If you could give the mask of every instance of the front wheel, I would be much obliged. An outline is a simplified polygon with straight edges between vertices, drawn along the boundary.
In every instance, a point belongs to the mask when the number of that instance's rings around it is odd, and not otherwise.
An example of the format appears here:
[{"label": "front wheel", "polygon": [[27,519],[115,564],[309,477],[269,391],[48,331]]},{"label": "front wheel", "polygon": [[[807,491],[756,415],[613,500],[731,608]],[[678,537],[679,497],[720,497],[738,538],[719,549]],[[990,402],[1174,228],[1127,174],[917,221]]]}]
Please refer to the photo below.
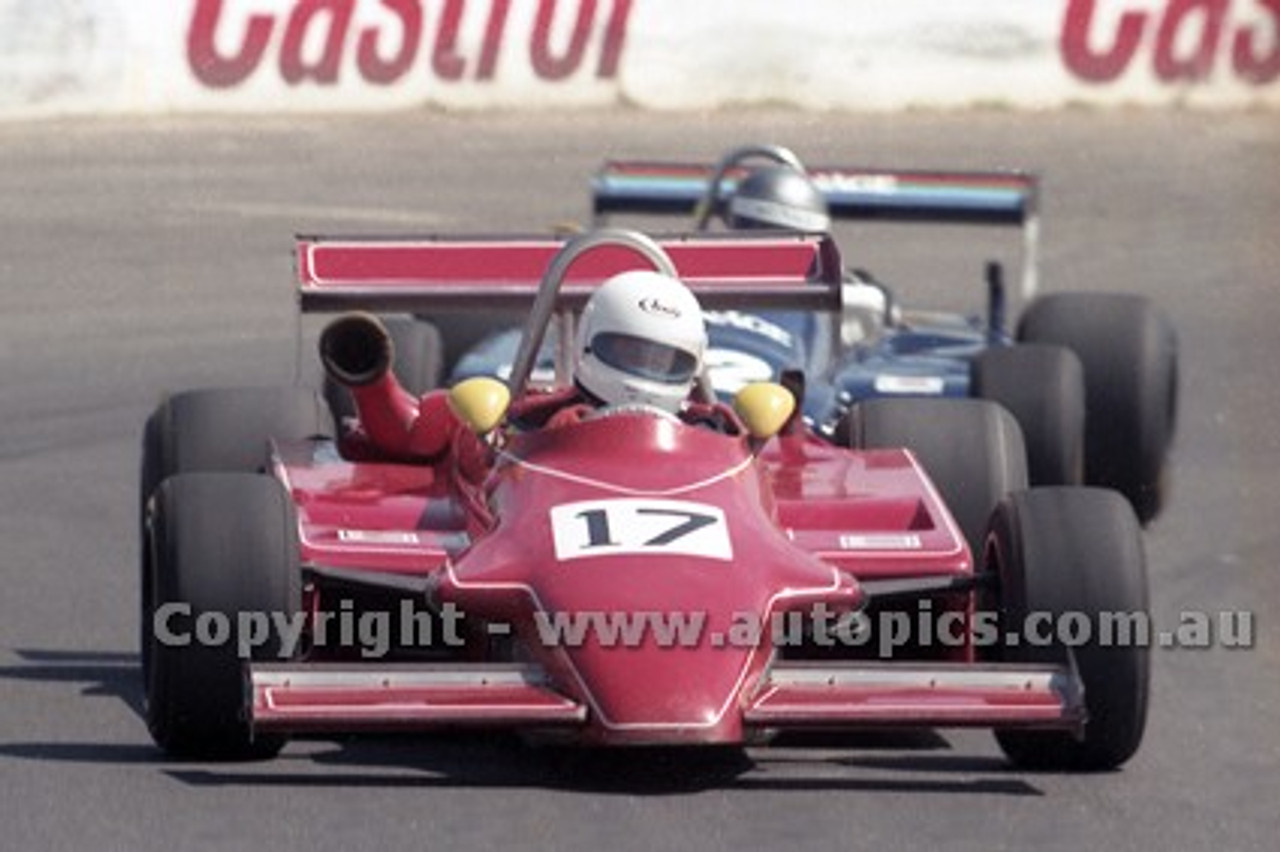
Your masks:
[{"label": "front wheel", "polygon": [[996,575],[1002,643],[992,657],[1009,662],[1048,663],[1073,666],[1083,684],[1087,719],[1080,737],[1066,731],[998,729],[995,735],[1003,751],[1018,766],[1036,769],[1091,771],[1116,768],[1130,758],[1141,744],[1147,712],[1149,672],[1149,625],[1146,571],[1140,525],[1123,496],[1105,489],[1060,487],[1034,489],[1008,497],[993,514],[985,555],[986,570]]},{"label": "front wheel", "polygon": [[[152,737],[165,753],[175,757],[231,760],[273,757],[285,745],[283,736],[255,736],[246,719],[243,667],[247,660],[274,660],[293,650],[285,646],[283,636],[296,634],[301,611],[301,580],[294,506],[277,481],[261,475],[230,473],[192,473],[169,477],[157,488],[146,524],[151,573],[142,605],[146,720]],[[268,627],[260,634],[244,630],[251,619]]]}]

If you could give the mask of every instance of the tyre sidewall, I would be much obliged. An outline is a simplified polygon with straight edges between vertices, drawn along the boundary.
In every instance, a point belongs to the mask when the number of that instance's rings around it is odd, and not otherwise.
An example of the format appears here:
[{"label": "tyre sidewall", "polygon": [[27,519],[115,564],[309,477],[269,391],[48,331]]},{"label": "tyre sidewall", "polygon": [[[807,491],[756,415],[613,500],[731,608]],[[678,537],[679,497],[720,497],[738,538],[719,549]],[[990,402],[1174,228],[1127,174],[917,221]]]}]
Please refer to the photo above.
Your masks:
[{"label": "tyre sidewall", "polygon": [[1072,349],[1084,364],[1088,414],[1086,424],[1086,476],[1088,484],[1117,489],[1129,499],[1143,523],[1155,517],[1163,506],[1165,487],[1165,463],[1176,425],[1178,384],[1177,339],[1171,321],[1144,296],[1112,293],[1058,293],[1041,297],[1031,304],[1019,323],[1018,336],[1021,341],[1058,344]]},{"label": "tyre sidewall", "polygon": [[1065,347],[1045,343],[989,348],[978,355],[971,364],[971,394],[999,403],[1014,415],[1022,430],[1027,452],[1029,478],[1032,485],[1078,485],[1084,483],[1086,410],[1086,390],[1083,366],[1076,354]]},{"label": "tyre sidewall", "polygon": [[[987,569],[998,574],[1001,643],[991,656],[1009,662],[1046,663],[1073,666],[1080,676],[1089,717],[1082,742],[1065,732],[997,731],[997,737],[1010,756],[1023,765],[1063,769],[1108,769],[1123,763],[1138,749],[1145,725],[1149,682],[1149,636],[1136,629],[1133,636],[1105,635],[1117,625],[1112,614],[1137,619],[1149,628],[1147,584],[1141,530],[1130,506],[1114,491],[1090,488],[1044,488],[1010,496],[994,513],[986,557]],[[1045,637],[1045,624],[1054,638],[1059,627],[1068,627],[1068,618],[1077,638],[1082,620],[1090,626],[1086,643],[1054,641],[1044,646],[1028,641]],[[1038,620],[1034,638],[1025,626],[1032,615]]]},{"label": "tyre sidewall", "polygon": [[[283,488],[272,478],[244,474],[198,473],[170,477],[156,489],[148,543],[151,553],[150,599],[144,600],[144,632],[150,661],[146,684],[148,725],[157,744],[173,755],[233,758],[268,756],[278,751],[284,740],[272,737],[252,739],[245,716],[243,669],[246,658],[240,653],[235,630],[241,613],[262,613],[267,617],[296,618],[301,609],[300,573],[294,508]],[[227,643],[210,645],[200,642],[197,621],[204,615],[224,619],[233,629]],[[281,650],[280,634],[273,628],[247,659],[278,660]],[[187,636],[187,644],[170,645],[156,629],[156,611],[173,604],[186,608],[165,619],[165,631]]]}]

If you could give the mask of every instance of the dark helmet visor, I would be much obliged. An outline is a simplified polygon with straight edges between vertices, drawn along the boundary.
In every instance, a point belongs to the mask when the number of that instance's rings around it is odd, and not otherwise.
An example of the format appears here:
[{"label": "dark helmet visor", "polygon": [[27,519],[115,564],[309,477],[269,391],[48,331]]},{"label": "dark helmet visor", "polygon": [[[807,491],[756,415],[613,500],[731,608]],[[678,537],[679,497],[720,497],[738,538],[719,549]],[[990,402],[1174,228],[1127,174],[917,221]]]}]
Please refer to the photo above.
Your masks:
[{"label": "dark helmet visor", "polygon": [[604,331],[591,340],[590,349],[600,361],[614,368],[641,378],[672,384],[681,384],[691,380],[697,368],[697,360],[692,353],[664,344],[631,335]]}]

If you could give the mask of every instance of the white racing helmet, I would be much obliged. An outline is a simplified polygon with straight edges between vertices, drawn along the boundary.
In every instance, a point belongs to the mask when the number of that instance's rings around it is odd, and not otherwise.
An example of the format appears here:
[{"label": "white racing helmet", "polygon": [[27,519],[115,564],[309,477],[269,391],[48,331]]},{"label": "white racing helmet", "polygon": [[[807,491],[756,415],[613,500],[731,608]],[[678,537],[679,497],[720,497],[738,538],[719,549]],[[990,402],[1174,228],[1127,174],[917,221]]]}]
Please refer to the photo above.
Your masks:
[{"label": "white racing helmet", "polygon": [[701,370],[707,335],[701,308],[694,294],[679,280],[657,272],[637,270],[621,273],[607,280],[589,299],[580,319],[576,352],[575,379],[581,388],[607,405],[641,404],[676,413],[689,394]]}]

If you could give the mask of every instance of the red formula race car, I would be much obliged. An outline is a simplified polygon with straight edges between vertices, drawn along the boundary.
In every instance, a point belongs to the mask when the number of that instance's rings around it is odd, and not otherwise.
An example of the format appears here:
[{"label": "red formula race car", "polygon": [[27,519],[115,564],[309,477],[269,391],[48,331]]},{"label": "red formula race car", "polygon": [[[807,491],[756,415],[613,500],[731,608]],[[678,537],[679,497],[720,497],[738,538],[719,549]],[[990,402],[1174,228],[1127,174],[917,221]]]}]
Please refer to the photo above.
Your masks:
[{"label": "red formula race car", "polygon": [[[1025,452],[1016,421],[992,402],[969,399],[876,399],[853,409],[846,447],[812,435],[798,412],[804,377],[746,386],[729,406],[703,381],[693,391],[715,416],[695,424],[639,405],[608,408],[552,428],[541,413],[560,391],[531,383],[532,362],[551,323],[570,341],[575,312],[602,281],[626,269],[653,267],[684,280],[706,309],[839,309],[843,268],[834,244],[816,235],[691,235],[654,240],[633,232],[601,230],[571,239],[300,239],[297,249],[301,310],[428,312],[439,305],[481,311],[523,305],[531,314],[510,377],[469,379],[446,392],[450,410],[466,427],[432,460],[385,457],[350,422],[336,439],[331,414],[312,389],[201,389],[169,396],[146,423],[142,472],[142,652],[149,729],[170,755],[231,758],[272,756],[291,734],[478,727],[516,729],[532,738],[605,746],[754,744],[787,729],[989,727],[1017,765],[1088,769],[1120,765],[1139,748],[1146,712],[1148,657],[1141,643],[1110,641],[1112,621],[1145,617],[1146,583],[1140,528],[1126,500],[1109,490],[1073,487],[1027,489]],[[325,331],[326,364],[340,382],[393,382],[389,339],[371,314],[346,314]],[[990,519],[983,537],[967,541],[956,518],[977,513]]]}]

